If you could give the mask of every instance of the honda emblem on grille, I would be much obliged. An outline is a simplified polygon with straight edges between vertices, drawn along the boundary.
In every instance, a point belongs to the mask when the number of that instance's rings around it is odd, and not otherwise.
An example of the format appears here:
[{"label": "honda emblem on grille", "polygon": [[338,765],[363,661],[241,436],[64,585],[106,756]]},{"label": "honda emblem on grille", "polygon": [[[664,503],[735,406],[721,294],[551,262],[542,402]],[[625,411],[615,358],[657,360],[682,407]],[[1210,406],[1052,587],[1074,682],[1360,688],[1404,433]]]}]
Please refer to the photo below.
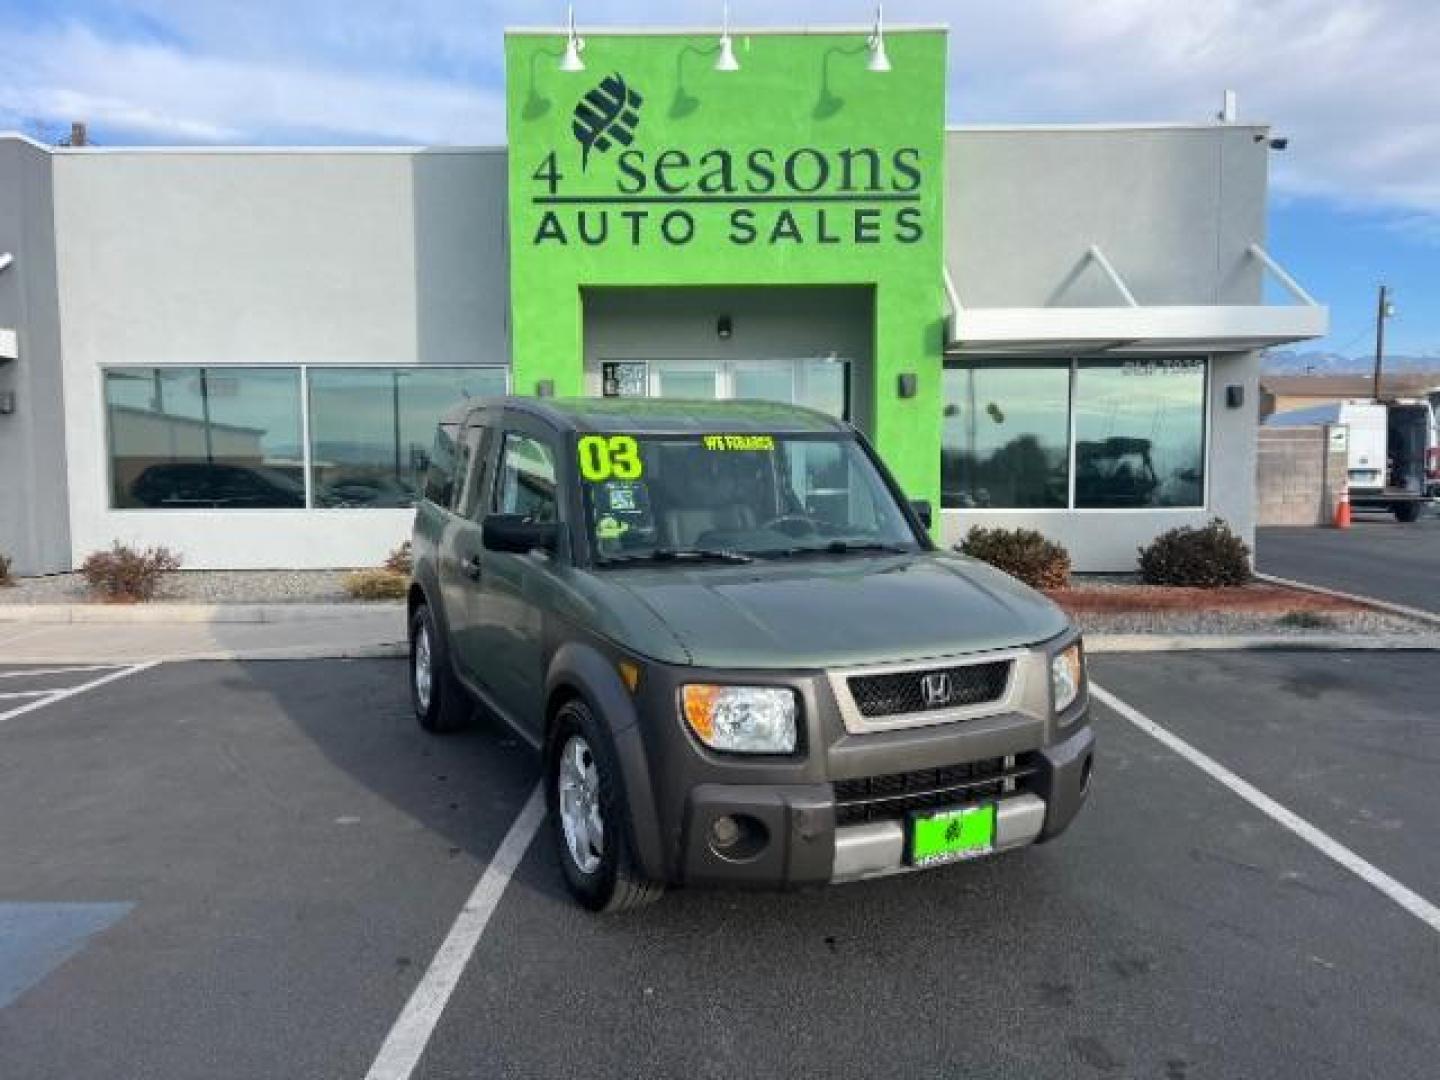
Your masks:
[{"label": "honda emblem on grille", "polygon": [[949,673],[943,671],[926,674],[922,680],[922,691],[926,706],[930,708],[937,708],[948,703],[951,698],[951,686]]}]

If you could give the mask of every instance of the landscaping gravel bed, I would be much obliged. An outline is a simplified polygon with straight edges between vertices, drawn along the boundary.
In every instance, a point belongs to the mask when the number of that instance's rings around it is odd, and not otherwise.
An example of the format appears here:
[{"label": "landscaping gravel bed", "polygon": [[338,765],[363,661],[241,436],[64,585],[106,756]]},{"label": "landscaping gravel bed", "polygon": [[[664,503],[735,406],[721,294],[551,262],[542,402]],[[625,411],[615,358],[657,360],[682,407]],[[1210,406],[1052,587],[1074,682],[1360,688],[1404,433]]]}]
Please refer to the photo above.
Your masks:
[{"label": "landscaping gravel bed", "polygon": [[1084,632],[1092,634],[1183,634],[1208,635],[1261,634],[1303,637],[1334,634],[1365,635],[1407,634],[1434,630],[1414,620],[1392,614],[1368,611],[1317,612],[1312,623],[1297,626],[1284,615],[1235,611],[1156,611],[1123,613],[1082,613],[1073,616]]},{"label": "landscaping gravel bed", "polygon": [[[156,601],[162,602],[271,604],[300,603],[351,602],[340,583],[344,571],[325,570],[321,571],[180,571],[166,574]],[[63,604],[93,602],[95,597],[77,572],[49,576],[17,579],[16,587],[0,589],[0,604]]]}]

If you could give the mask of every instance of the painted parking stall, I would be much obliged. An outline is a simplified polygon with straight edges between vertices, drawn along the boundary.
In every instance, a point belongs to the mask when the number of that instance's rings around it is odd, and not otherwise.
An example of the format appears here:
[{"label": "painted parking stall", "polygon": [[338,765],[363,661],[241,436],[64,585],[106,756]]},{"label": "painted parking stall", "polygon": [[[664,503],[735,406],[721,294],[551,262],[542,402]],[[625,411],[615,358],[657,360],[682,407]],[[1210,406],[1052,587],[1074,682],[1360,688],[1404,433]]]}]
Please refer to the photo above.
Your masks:
[{"label": "painted parking stall", "polygon": [[[899,878],[794,893],[678,891],[637,915],[597,920],[571,904],[540,817],[529,748],[482,718],[470,733],[432,741],[412,728],[401,661],[166,665],[114,679],[6,722],[0,759],[0,940],[7,975],[0,1001],[0,1068],[8,1075],[258,1076],[690,1075],[963,1070],[995,1076],[1425,1075],[1439,1050],[1434,930],[1365,879],[1124,716],[1098,705],[1099,761],[1090,809],[1057,844]],[[1423,898],[1436,899],[1416,830],[1435,817],[1434,785],[1424,782],[1426,653],[1384,655],[1108,656],[1093,661],[1102,686]],[[1389,802],[1353,803],[1371,784],[1363,769],[1350,788],[1335,779],[1369,752],[1349,737],[1371,726],[1380,700],[1414,728],[1415,765],[1391,770]],[[0,669],[0,683],[62,693],[126,668],[54,671]],[[1298,760],[1285,727],[1315,700],[1332,716]],[[1306,799],[1304,777],[1319,771],[1344,805]],[[1154,696],[1181,682],[1192,687],[1193,710]]]}]

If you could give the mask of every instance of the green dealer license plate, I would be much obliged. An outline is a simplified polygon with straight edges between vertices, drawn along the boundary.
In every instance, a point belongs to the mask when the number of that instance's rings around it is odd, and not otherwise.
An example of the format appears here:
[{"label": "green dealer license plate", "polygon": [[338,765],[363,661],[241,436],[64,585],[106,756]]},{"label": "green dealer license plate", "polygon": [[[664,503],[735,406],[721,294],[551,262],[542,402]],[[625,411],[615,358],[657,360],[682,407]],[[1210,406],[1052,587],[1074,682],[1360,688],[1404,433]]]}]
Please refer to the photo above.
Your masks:
[{"label": "green dealer license plate", "polygon": [[910,859],[912,865],[922,867],[971,858],[990,853],[994,846],[996,809],[993,803],[915,815],[911,816]]}]

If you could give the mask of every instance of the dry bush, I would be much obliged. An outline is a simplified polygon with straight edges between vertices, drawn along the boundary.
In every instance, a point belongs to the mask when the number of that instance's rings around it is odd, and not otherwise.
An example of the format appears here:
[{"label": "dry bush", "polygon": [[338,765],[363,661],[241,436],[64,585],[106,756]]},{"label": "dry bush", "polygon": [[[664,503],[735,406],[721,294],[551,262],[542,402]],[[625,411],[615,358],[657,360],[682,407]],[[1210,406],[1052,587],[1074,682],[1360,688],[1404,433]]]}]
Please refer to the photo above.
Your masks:
[{"label": "dry bush", "polygon": [[164,547],[137,550],[116,541],[108,551],[95,552],[88,556],[80,571],[87,584],[107,602],[143,602],[153,598],[165,573],[178,570],[182,562],[179,555]]},{"label": "dry bush", "polygon": [[392,573],[410,577],[413,573],[413,556],[411,542],[406,541],[398,547],[391,551],[382,565],[384,569]]},{"label": "dry bush", "polygon": [[1070,579],[1071,561],[1067,551],[1060,545],[1048,540],[1037,531],[1025,529],[989,528],[973,526],[958,548],[962,553],[990,564],[1036,589],[1066,588]]},{"label": "dry bush", "polygon": [[11,575],[11,571],[13,564],[12,559],[4,554],[0,552],[0,587],[6,587],[13,586],[15,583]]},{"label": "dry bush", "polygon": [[1252,578],[1247,545],[1218,517],[1203,527],[1179,527],[1162,534],[1150,544],[1139,549],[1139,567],[1142,578],[1147,584],[1207,588],[1246,585]]},{"label": "dry bush", "polygon": [[406,597],[409,585],[409,576],[384,568],[353,571],[344,575],[342,585],[353,600],[401,600]]}]

